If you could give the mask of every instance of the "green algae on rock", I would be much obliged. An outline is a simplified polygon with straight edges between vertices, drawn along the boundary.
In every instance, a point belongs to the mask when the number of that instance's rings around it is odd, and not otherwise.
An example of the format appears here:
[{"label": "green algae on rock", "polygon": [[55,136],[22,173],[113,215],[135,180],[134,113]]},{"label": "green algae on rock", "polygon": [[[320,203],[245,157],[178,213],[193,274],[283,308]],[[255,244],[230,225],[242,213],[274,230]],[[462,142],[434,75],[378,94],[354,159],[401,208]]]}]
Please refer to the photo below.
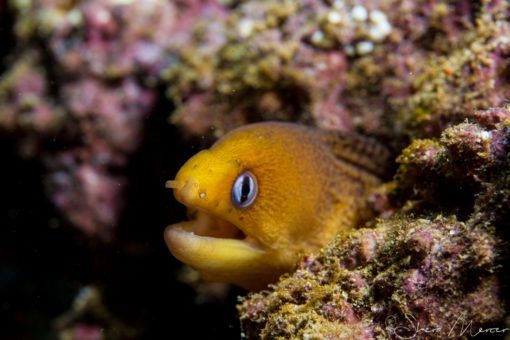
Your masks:
[{"label": "green algae on rock", "polygon": [[412,85],[413,94],[405,100],[402,104],[395,107],[399,121],[404,122],[412,136],[435,136],[449,124],[462,121],[465,117],[465,112],[471,112],[476,109],[484,109],[503,104],[503,100],[508,97],[510,90],[509,83],[504,79],[510,66],[507,59],[510,52],[510,47],[508,37],[510,30],[505,17],[498,19],[499,15],[490,15],[486,13],[473,24],[462,34],[458,43],[453,45],[447,53],[432,55],[426,59],[421,71],[417,73]]},{"label": "green algae on rock", "polygon": [[508,162],[508,153],[510,114],[509,108],[495,108],[463,115],[468,118],[465,122],[452,126],[444,130],[439,139],[417,139],[404,149],[397,160],[400,166],[396,179],[397,186],[393,194],[394,198],[402,202],[411,200],[422,206],[426,206],[430,209],[449,211],[463,216],[479,210],[489,213],[486,222],[491,223],[504,221],[503,214],[510,206],[501,206],[496,209],[480,208],[485,206],[492,195],[500,196],[500,203],[508,202],[510,192],[505,189],[495,190],[505,185],[510,169]]},{"label": "green algae on rock", "polygon": [[499,286],[495,271],[495,257],[494,247],[497,241],[490,231],[468,223],[459,222],[453,217],[438,216],[428,219],[399,216],[388,220],[381,220],[375,229],[361,229],[347,236],[340,237],[317,256],[308,258],[292,276],[285,277],[269,291],[254,294],[242,300],[238,307],[245,334],[248,338],[347,338],[351,337],[364,338],[402,336],[412,336],[417,327],[435,329],[434,337],[447,336],[450,331],[457,336],[461,335],[460,323],[473,321],[472,330],[476,331],[481,326],[495,325],[503,316],[503,305],[498,296]]},{"label": "green algae on rock", "polygon": [[34,50],[29,50],[13,64],[5,74],[0,75],[0,132],[7,131],[14,135],[18,136],[20,153],[25,157],[32,157],[40,151],[40,145],[44,139],[55,136],[62,127],[66,117],[64,111],[57,105],[55,100],[48,98],[49,86],[44,69],[40,65],[41,55]]},{"label": "green algae on rock", "polygon": [[[347,235],[342,235],[317,255],[307,258],[295,273],[284,277],[269,290],[243,298],[238,308],[245,335],[250,338],[348,338],[353,336],[365,338],[427,336],[433,338],[450,336],[459,337],[475,334],[480,328],[503,327],[506,293],[502,288],[508,284],[508,276],[502,269],[510,255],[504,245],[509,239],[508,211],[510,211],[510,162],[508,157],[510,142],[510,110],[502,107],[466,114],[469,120],[446,129],[439,139],[415,140],[399,157],[400,168],[394,182],[388,187],[394,189],[390,195],[397,213],[389,219],[379,219],[374,229],[363,228]],[[430,330],[427,335],[417,333],[422,329]]]},{"label": "green algae on rock", "polygon": [[510,90],[507,78],[510,46],[509,4],[505,1],[420,1],[391,0],[378,2],[334,1],[295,1],[243,1],[221,15],[202,17],[197,21],[187,44],[170,47],[177,59],[163,75],[168,85],[168,92],[178,107],[170,120],[194,135],[209,134],[212,125],[216,136],[248,122],[276,119],[312,123],[321,127],[342,130],[357,130],[386,136],[401,148],[410,138],[436,136],[450,124],[461,122],[465,112],[502,105]]}]

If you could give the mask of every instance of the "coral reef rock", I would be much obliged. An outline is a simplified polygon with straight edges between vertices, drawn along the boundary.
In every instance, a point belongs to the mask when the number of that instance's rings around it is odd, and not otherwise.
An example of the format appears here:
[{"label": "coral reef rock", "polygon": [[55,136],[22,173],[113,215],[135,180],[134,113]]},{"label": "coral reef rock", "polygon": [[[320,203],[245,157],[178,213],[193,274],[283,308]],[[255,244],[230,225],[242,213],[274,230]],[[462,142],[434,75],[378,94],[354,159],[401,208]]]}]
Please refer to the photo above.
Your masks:
[{"label": "coral reef rock", "polygon": [[175,24],[176,11],[172,2],[145,1],[129,2],[93,0],[89,1],[65,2],[51,1],[11,1],[11,9],[16,15],[12,34],[16,38],[12,54],[5,56],[6,70],[0,77],[0,131],[16,140],[22,156],[35,159],[46,165],[44,177],[48,195],[69,222],[87,235],[105,240],[112,240],[125,193],[125,180],[124,169],[131,154],[140,146],[145,120],[154,106],[156,97],[155,80],[169,60],[163,52],[169,31]]},{"label": "coral reef rock", "polygon": [[509,255],[504,245],[508,240],[508,212],[510,208],[510,162],[508,157],[510,144],[510,111],[505,107],[466,114],[468,121],[446,128],[438,139],[416,140],[404,150],[398,160],[400,166],[389,196],[398,213],[387,219],[379,219],[374,228],[362,228],[350,234],[338,236],[336,240],[317,255],[311,255],[302,262],[296,272],[283,278],[268,290],[242,298],[238,307],[245,335],[250,338],[374,338],[379,336],[396,338],[423,337],[465,337],[492,329],[504,333],[505,305],[504,286],[508,285],[508,277],[501,270]]},{"label": "coral reef rock", "polygon": [[[95,168],[106,177],[121,177],[131,155],[139,146],[144,134],[144,121],[166,93],[171,100],[168,110],[172,121],[190,136],[220,137],[226,132],[243,124],[264,120],[288,120],[336,130],[355,130],[380,136],[399,149],[415,138],[437,137],[446,127],[464,121],[467,112],[502,105],[509,94],[510,13],[508,1],[413,1],[391,0],[377,2],[346,0],[324,1],[315,0],[179,1],[129,1],[95,0],[75,1],[37,0],[33,1],[11,1],[8,10],[14,14],[13,27],[2,46],[11,41],[16,45],[6,52],[4,71],[0,78],[0,131],[15,138],[22,155],[57,164],[66,162],[55,157],[74,158],[74,163]],[[119,200],[108,205],[92,207],[88,213],[92,215],[104,209],[113,209],[113,218],[93,217],[100,224],[91,229],[88,221],[72,216],[66,205],[55,203],[69,221],[89,235],[110,240],[122,205],[124,186],[107,186],[103,190]],[[58,196],[52,190],[56,176],[48,170],[46,176],[50,197]],[[70,187],[65,190],[71,197],[80,188]],[[5,6],[0,4],[3,17]]]},{"label": "coral reef rock", "polygon": [[163,74],[168,84],[168,93],[178,107],[172,115],[172,121],[194,135],[208,134],[212,125],[217,136],[239,125],[260,120],[287,120],[311,123],[324,128],[361,131],[389,136],[399,145],[398,138],[437,137],[448,124],[463,121],[465,112],[502,105],[510,92],[508,77],[510,38],[509,3],[505,1],[404,1],[400,0],[370,1],[339,0],[335,1],[257,1],[241,1],[227,11],[217,11],[198,17],[185,43],[171,47],[176,59]]}]

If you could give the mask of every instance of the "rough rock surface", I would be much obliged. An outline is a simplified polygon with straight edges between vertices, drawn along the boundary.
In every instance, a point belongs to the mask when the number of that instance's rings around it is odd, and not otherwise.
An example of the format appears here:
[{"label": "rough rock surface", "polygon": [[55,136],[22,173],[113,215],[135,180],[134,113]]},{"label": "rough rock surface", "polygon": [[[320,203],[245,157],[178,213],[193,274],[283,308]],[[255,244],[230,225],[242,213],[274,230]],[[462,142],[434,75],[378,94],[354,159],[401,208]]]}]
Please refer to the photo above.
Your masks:
[{"label": "rough rock surface", "polygon": [[510,164],[508,156],[510,145],[510,112],[506,107],[474,112],[468,121],[446,129],[438,139],[416,140],[404,150],[398,160],[400,166],[390,194],[398,212],[388,219],[379,219],[374,228],[364,228],[347,235],[341,235],[322,252],[303,261],[295,273],[282,279],[267,291],[253,294],[242,300],[238,307],[245,335],[251,338],[304,338],[373,338],[379,336],[403,338],[417,336],[428,337],[467,336],[479,333],[479,329],[504,328],[505,298],[504,288],[508,283],[508,275],[501,271],[509,255],[504,243],[508,241],[508,212],[510,208]]}]

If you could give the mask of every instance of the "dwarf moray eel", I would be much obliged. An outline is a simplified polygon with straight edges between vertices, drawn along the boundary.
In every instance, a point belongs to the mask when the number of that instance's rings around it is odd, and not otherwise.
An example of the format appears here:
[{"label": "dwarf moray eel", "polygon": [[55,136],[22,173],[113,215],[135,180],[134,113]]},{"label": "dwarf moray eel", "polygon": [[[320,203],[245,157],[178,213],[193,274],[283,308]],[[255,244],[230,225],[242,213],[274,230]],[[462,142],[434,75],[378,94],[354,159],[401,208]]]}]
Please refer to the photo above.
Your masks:
[{"label": "dwarf moray eel", "polygon": [[210,149],[201,151],[186,162],[178,172],[175,179],[167,182],[166,186],[173,189],[177,200],[188,207],[190,221],[180,222],[170,226],[165,230],[165,240],[171,253],[178,259],[196,269],[205,280],[233,283],[250,290],[258,290],[275,281],[282,273],[290,271],[303,256],[316,251],[330,241],[338,232],[348,230],[359,224],[367,212],[366,195],[380,183],[380,177],[387,167],[389,156],[388,150],[371,139],[357,135],[322,130],[289,123],[266,122],[243,126],[229,133],[215,143]]}]

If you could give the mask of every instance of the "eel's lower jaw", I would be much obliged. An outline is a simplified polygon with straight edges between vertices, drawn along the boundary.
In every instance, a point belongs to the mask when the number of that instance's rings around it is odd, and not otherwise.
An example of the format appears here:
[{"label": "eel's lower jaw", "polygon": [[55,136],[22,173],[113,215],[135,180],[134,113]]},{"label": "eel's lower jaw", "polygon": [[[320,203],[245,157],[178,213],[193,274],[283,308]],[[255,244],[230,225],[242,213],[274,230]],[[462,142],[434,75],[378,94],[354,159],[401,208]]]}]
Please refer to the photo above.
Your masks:
[{"label": "eel's lower jaw", "polygon": [[[168,226],[165,231],[165,241],[170,251],[177,259],[199,271],[204,279],[232,283],[251,289],[259,287],[251,284],[252,276],[267,281],[273,280],[274,273],[264,273],[271,269],[272,256],[252,238],[243,234],[239,229],[237,233],[229,229],[236,226],[215,228],[209,224],[216,222],[213,216],[196,216],[195,220],[183,222]],[[268,274],[271,278],[265,278]]]},{"label": "eel's lower jaw", "polygon": [[209,236],[201,236],[193,232],[189,227],[189,221],[168,226],[165,231],[165,240],[169,249],[174,256],[181,261],[199,270],[204,269],[208,271],[217,271],[234,270],[251,262],[265,255],[265,251],[245,240],[228,238],[221,238]]}]

